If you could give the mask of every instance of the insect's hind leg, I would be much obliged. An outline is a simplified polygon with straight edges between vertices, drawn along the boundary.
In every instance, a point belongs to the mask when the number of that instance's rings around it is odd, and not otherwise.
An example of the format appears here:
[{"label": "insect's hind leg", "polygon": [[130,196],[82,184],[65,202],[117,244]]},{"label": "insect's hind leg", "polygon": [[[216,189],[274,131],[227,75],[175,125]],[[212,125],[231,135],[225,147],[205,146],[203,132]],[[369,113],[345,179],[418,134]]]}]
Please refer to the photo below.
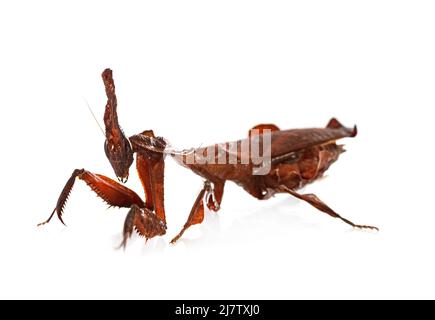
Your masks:
[{"label": "insect's hind leg", "polygon": [[307,202],[319,210],[326,213],[332,217],[340,219],[347,224],[348,224],[355,228],[365,229],[369,229],[378,231],[379,229],[377,227],[365,225],[359,225],[354,223],[347,219],[342,217],[328,206],[315,195],[313,194],[300,194],[289,188],[283,185],[279,187],[280,191],[286,192],[297,198]]}]

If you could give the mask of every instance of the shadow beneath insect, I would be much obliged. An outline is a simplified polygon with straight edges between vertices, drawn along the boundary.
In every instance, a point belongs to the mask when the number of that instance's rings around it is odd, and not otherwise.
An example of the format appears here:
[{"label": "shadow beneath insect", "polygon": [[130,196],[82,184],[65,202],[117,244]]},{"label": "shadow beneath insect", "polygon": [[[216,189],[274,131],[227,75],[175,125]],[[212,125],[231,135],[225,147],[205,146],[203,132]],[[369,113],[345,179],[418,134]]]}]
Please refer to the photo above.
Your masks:
[{"label": "shadow beneath insect", "polygon": [[299,211],[301,201],[297,199],[283,195],[276,195],[278,199],[274,199],[272,203],[264,201],[257,201],[258,206],[253,211],[251,207],[249,213],[244,210],[239,213],[241,217],[234,220],[229,227],[223,228],[221,215],[227,214],[239,215],[236,211],[230,212],[226,207],[217,213],[207,212],[204,222],[200,225],[196,226],[200,231],[201,235],[193,240],[185,237],[180,239],[178,243],[183,243],[188,248],[208,246],[216,244],[222,244],[233,245],[243,239],[250,241],[257,241],[268,237],[273,233],[286,233],[293,230],[309,228],[318,228],[319,224],[310,223],[306,222]]},{"label": "shadow beneath insect", "polygon": [[157,237],[152,239],[151,239],[145,243],[145,244],[141,249],[141,254],[145,254],[147,255],[151,253],[158,253],[164,251],[168,246],[168,244],[166,240],[161,237]]},{"label": "shadow beneath insect", "polygon": [[126,252],[130,250],[136,250],[137,247],[140,246],[140,254],[147,255],[164,251],[168,246],[167,240],[161,237],[156,237],[147,241],[142,237],[140,237],[135,231],[128,241],[125,248],[120,245],[122,242],[122,234],[117,234],[113,236],[113,246],[115,250]]}]

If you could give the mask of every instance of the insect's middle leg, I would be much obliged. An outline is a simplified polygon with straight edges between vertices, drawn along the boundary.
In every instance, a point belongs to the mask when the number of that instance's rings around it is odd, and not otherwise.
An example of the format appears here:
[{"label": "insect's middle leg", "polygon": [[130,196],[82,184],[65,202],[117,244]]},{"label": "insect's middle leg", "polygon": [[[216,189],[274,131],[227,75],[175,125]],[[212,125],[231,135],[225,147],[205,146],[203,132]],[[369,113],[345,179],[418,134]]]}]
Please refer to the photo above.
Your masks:
[{"label": "insect's middle leg", "polygon": [[211,184],[209,181],[205,181],[203,189],[199,193],[193,206],[186,222],[182,229],[177,236],[172,239],[171,243],[173,244],[181,238],[184,233],[189,227],[193,225],[202,223],[204,216],[204,203],[207,202],[210,196],[213,191],[212,190]]},{"label": "insect's middle leg", "polygon": [[209,192],[208,199],[206,199],[208,209],[212,211],[216,212],[220,210],[222,201],[225,183],[225,181],[215,181],[217,182],[213,182],[213,187],[211,191]]}]

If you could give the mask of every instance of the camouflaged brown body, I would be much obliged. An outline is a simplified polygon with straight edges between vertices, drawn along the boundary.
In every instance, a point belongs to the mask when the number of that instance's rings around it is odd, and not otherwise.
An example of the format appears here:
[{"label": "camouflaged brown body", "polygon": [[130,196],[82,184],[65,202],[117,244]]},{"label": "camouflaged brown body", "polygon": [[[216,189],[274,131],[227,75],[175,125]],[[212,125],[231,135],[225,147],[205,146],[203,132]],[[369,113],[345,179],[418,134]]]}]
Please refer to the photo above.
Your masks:
[{"label": "camouflaged brown body", "polygon": [[[317,209],[354,227],[377,230],[376,227],[356,224],[341,216],[313,194],[301,194],[295,191],[321,177],[331,164],[335,162],[343,151],[342,146],[336,144],[336,140],[347,137],[355,137],[357,133],[356,127],[347,129],[333,117],[325,128],[281,130],[274,124],[260,124],[250,130],[247,139],[237,141],[235,150],[228,147],[231,143],[217,144],[212,148],[215,152],[207,154],[209,148],[200,148],[180,153],[169,148],[165,139],[155,136],[152,130],[148,130],[127,139],[119,124],[117,109],[117,99],[111,69],[105,69],[102,75],[107,97],[104,121],[106,129],[104,151],[120,183],[103,175],[93,173],[84,169],[75,169],[65,185],[59,197],[54,210],[47,220],[39,225],[47,224],[56,212],[59,219],[63,224],[63,214],[66,202],[77,178],[84,181],[94,193],[111,206],[129,208],[124,224],[122,246],[125,246],[133,231],[147,239],[166,234],[167,227],[164,205],[164,185],[165,159],[167,155],[172,155],[179,163],[206,179],[203,186],[196,199],[183,228],[171,242],[176,242],[189,227],[203,222],[206,206],[211,212],[220,210],[226,181],[233,181],[257,199],[267,199],[277,193],[287,193],[310,204]],[[259,164],[243,152],[241,146],[249,139],[259,139],[270,132],[270,150],[265,151],[271,156],[266,159],[269,171],[262,175],[255,174],[255,167]],[[130,167],[134,161],[134,154],[136,154],[136,169],[145,192],[145,202],[132,190],[121,184],[127,182]],[[190,154],[199,154],[213,161],[188,161]],[[264,153],[266,145],[261,146]],[[235,158],[235,162],[228,161]],[[248,162],[241,161],[247,158]]]},{"label": "camouflaged brown body", "polygon": [[[219,152],[227,153],[225,157],[228,163],[230,158],[227,144],[215,144],[215,160],[210,162],[202,164],[194,163],[189,165],[187,156],[183,157],[183,165],[210,181],[232,181],[239,185],[256,198],[261,199],[266,199],[278,192],[284,192],[277,189],[281,184],[296,190],[320,178],[323,174],[344,150],[341,145],[337,145],[335,141],[342,138],[355,136],[357,129],[339,128],[327,128],[297,129],[271,132],[271,168],[269,173],[265,175],[254,175],[252,161],[247,164],[242,164],[241,146],[245,141],[237,141],[233,144],[237,145],[237,163],[218,164],[219,160]],[[195,153],[206,156],[210,147],[195,149]],[[249,154],[246,158],[250,158]]]}]

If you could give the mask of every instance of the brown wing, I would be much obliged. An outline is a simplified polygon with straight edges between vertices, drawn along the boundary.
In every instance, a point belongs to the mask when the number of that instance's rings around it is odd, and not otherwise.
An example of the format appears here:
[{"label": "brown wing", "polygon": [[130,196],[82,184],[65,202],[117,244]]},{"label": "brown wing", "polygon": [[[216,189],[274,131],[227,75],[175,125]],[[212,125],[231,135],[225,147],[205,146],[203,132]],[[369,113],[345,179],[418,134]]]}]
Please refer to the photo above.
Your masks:
[{"label": "brown wing", "polygon": [[[326,128],[297,129],[285,130],[280,130],[274,125],[258,125],[252,129],[271,129],[271,145],[272,149],[271,153],[272,159],[278,157],[287,155],[292,158],[292,152],[323,144],[347,137],[355,137],[357,133],[357,128],[347,128],[340,124],[335,118],[331,119]],[[248,143],[247,139],[214,145],[215,150],[219,150],[228,156],[232,156],[240,162],[241,158],[242,143]],[[208,147],[196,149],[195,152],[199,154],[204,154],[204,152]],[[250,134],[251,138],[255,139],[259,139],[259,136]],[[279,161],[286,159],[288,158],[285,157]]]},{"label": "brown wing", "polygon": [[311,147],[347,137],[355,137],[357,133],[357,128],[347,128],[343,126],[338,126],[339,122],[334,119],[329,122],[335,124],[333,125],[328,124],[328,127],[324,128],[300,129],[295,129],[276,132],[272,132],[272,157],[280,156],[288,153],[306,148]]}]

